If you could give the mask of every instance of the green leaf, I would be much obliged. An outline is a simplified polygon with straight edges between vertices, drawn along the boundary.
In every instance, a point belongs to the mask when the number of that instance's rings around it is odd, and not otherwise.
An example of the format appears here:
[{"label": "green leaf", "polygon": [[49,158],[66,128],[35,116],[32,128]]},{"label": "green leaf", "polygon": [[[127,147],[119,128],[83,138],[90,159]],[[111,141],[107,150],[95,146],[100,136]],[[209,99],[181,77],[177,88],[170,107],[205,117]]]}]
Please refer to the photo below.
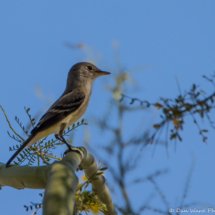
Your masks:
[{"label": "green leaf", "polygon": [[96,175],[102,175],[103,173],[104,172],[100,172],[96,173]]},{"label": "green leaf", "polygon": [[135,99],[131,99],[130,105],[134,103]]},{"label": "green leaf", "polygon": [[154,106],[159,109],[164,107],[163,106],[163,105],[157,102],[157,104],[156,102]]},{"label": "green leaf", "polygon": [[99,171],[104,171],[108,169],[108,167],[104,167],[99,169],[101,170]]},{"label": "green leaf", "polygon": [[193,83],[192,90],[193,91],[195,91],[196,87],[195,83],[194,85]]},{"label": "green leaf", "polygon": [[153,127],[157,129],[161,126],[158,124],[154,124]]},{"label": "green leaf", "polygon": [[182,140],[182,139],[178,133],[177,132],[177,137],[178,137],[181,142]]},{"label": "green leaf", "polygon": [[170,136],[170,140],[175,139],[177,135],[177,133],[175,133]]},{"label": "green leaf", "polygon": [[208,132],[208,130],[204,129],[203,128],[202,132]]}]

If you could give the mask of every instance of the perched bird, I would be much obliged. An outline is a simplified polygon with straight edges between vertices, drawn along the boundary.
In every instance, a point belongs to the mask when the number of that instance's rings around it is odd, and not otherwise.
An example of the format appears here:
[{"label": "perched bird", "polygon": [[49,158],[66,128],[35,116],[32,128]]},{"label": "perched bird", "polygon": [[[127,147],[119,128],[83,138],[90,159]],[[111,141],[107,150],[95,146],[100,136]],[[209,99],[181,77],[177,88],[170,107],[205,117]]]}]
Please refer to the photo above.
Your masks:
[{"label": "perched bird", "polygon": [[98,69],[97,67],[90,63],[85,62],[81,62],[74,65],[70,70],[68,74],[67,84],[65,90],[61,96],[49,109],[42,117],[36,127],[31,131],[31,135],[29,137],[20,147],[9,160],[6,164],[7,168],[17,155],[26,147],[28,147],[34,144],[41,139],[51,134],[55,134],[55,137],[63,142],[71,149],[69,145],[65,140],[63,136],[63,131],[67,128],[75,123],[85,112],[88,106],[91,95],[92,85],[95,79],[100,76],[110,74],[109,72],[105,72]]}]

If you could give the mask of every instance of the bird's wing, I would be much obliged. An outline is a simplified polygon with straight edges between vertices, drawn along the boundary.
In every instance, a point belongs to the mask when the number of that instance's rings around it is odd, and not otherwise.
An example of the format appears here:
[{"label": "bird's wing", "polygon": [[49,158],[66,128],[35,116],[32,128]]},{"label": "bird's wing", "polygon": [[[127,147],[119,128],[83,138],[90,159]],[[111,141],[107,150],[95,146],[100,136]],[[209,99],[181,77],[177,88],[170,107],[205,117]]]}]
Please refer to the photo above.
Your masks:
[{"label": "bird's wing", "polygon": [[43,131],[49,128],[62,120],[69,115],[75,111],[80,107],[83,102],[85,98],[85,94],[82,92],[75,90],[73,90],[65,95],[61,96],[50,108],[42,117],[37,125],[31,132],[31,134],[35,134],[35,133]]}]

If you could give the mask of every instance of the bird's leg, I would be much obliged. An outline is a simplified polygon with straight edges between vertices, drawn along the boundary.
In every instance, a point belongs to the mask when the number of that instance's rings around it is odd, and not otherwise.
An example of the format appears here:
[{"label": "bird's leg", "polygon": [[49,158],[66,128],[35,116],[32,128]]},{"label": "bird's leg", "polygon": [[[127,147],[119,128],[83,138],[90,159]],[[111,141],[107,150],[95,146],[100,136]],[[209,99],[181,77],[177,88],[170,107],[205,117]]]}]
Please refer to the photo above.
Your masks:
[{"label": "bird's leg", "polygon": [[69,144],[67,143],[63,136],[60,136],[62,142],[66,144],[70,152],[71,151],[73,150],[70,148],[74,148]]},{"label": "bird's leg", "polygon": [[69,152],[72,151],[79,153],[82,157],[83,155],[83,150],[80,150],[82,149],[78,147],[74,147],[68,144],[64,138],[63,136],[63,132],[66,126],[66,123],[62,123],[61,126],[61,130],[60,128],[59,134],[55,134],[56,139],[57,139],[66,144],[68,148],[68,149],[64,154],[64,155]]},{"label": "bird's leg", "polygon": [[60,141],[63,142],[59,135],[57,134],[55,134],[55,138]]},{"label": "bird's leg", "polygon": [[59,133],[59,135],[57,134],[55,134],[56,139],[57,139],[66,144],[70,152],[72,147],[72,146],[68,144],[63,136],[63,132],[66,126],[66,123],[62,123],[61,126]]},{"label": "bird's leg", "polygon": [[59,140],[67,145],[68,149],[71,151],[72,146],[67,143],[63,136],[59,136],[58,134],[55,134],[55,138],[58,140]]}]

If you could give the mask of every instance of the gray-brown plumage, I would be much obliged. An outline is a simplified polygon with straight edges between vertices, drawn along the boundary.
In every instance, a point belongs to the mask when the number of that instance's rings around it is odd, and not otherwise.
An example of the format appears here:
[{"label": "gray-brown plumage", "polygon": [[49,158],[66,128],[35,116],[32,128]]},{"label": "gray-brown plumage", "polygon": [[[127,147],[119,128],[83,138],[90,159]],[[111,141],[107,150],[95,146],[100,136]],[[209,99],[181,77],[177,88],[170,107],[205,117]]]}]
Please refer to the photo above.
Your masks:
[{"label": "gray-brown plumage", "polygon": [[12,161],[26,146],[30,146],[38,141],[43,138],[51,134],[55,134],[56,138],[57,138],[67,144],[63,137],[63,130],[74,124],[85,112],[88,106],[91,94],[92,85],[95,79],[100,76],[110,74],[109,72],[105,72],[98,69],[97,67],[90,63],[82,62],[74,65],[70,70],[68,76],[66,89],[62,95],[49,109],[42,117],[35,128],[31,132],[30,136],[21,146],[14,154],[9,160],[6,165],[7,168]]}]

